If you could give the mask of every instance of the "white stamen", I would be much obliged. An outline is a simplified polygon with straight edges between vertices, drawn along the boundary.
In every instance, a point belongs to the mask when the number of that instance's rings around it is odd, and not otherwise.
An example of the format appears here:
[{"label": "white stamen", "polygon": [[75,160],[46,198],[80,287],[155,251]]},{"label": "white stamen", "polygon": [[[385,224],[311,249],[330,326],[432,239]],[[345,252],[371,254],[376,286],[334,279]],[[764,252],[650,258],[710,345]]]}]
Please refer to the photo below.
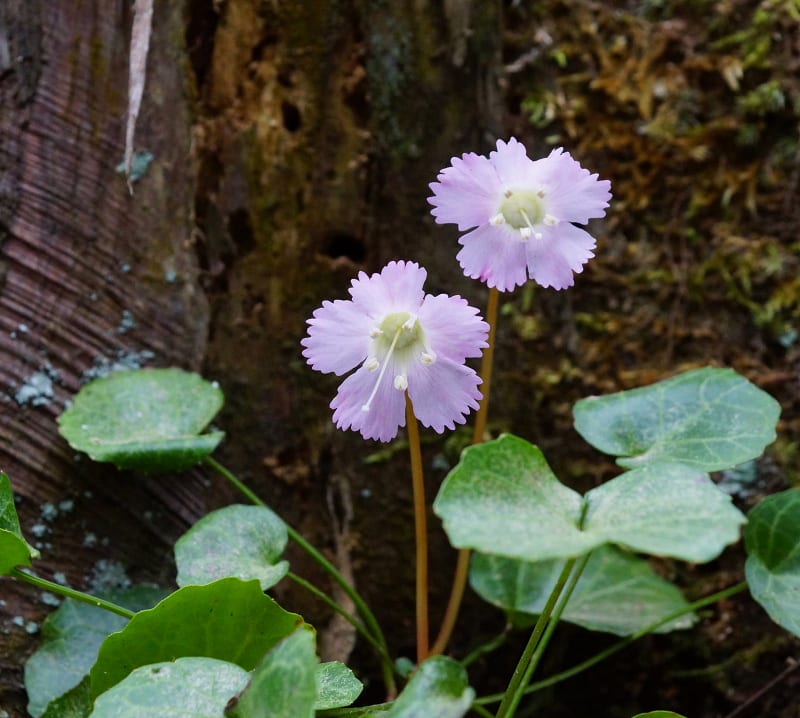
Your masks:
[{"label": "white stamen", "polygon": [[397,330],[390,346],[387,352],[379,374],[372,391],[366,403],[362,405],[361,410],[366,412],[370,410],[372,401],[376,394],[383,377],[389,364],[389,360],[393,352],[403,328],[403,325],[397,329]]},{"label": "white stamen", "polygon": [[533,234],[535,240],[542,240],[543,238],[543,234],[540,232],[535,232],[534,235]]},{"label": "white stamen", "polygon": [[412,331],[417,321],[417,315],[413,315],[406,320],[401,327],[404,330],[408,331]]},{"label": "white stamen", "polygon": [[394,388],[400,391],[404,391],[408,388],[408,384],[407,377],[402,374],[398,374],[394,379]]},{"label": "white stamen", "polygon": [[523,227],[519,229],[520,235],[525,239],[529,238],[532,235],[533,231],[531,227]]},{"label": "white stamen", "polygon": [[558,220],[554,216],[550,214],[546,214],[543,220],[543,223],[548,226],[554,226],[558,224]]},{"label": "white stamen", "polygon": [[506,220],[505,216],[501,212],[492,217],[489,221],[490,225],[499,226],[505,224]]},{"label": "white stamen", "polygon": [[369,336],[374,339],[382,335],[383,333],[384,332],[380,329],[381,328],[377,326],[370,329]]},{"label": "white stamen", "polygon": [[421,354],[421,360],[422,364],[428,366],[433,364],[436,360],[436,354],[432,351],[426,351]]},{"label": "white stamen", "polygon": [[364,362],[364,366],[368,371],[372,372],[378,369],[380,365],[380,363],[376,357],[370,357]]}]

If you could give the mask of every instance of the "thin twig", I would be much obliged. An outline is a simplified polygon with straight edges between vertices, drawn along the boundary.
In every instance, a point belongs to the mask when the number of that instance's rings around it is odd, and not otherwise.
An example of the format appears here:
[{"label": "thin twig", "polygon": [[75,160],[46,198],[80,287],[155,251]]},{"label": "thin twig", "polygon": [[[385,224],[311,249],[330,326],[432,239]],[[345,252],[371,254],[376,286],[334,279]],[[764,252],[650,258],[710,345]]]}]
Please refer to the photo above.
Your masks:
[{"label": "thin twig", "polygon": [[725,716],[725,718],[735,718],[742,713],[753,704],[759,700],[768,692],[792,673],[800,667],[800,661],[793,658],[789,658],[789,666],[777,676],[771,680],[743,703]]}]

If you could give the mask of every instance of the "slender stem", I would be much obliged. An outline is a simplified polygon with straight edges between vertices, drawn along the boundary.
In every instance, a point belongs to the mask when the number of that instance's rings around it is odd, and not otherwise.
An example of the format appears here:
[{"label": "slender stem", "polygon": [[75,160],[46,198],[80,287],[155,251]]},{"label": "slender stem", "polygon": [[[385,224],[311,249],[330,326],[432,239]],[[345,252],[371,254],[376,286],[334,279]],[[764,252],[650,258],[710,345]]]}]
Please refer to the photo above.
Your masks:
[{"label": "slender stem", "polygon": [[513,704],[514,708],[509,713],[509,718],[513,716],[515,708],[524,695],[527,687],[543,655],[578,582],[592,552],[590,552],[580,557],[571,572],[568,583],[560,596],[557,604],[547,624],[546,629],[535,650],[518,689],[518,700]]},{"label": "slender stem", "polygon": [[[335,566],[318,550],[311,544],[295,529],[284,521],[289,537],[321,566],[341,588],[353,602],[375,640],[382,648],[380,655],[383,669],[384,679],[389,696],[393,697],[396,693],[396,685],[393,672],[393,664],[389,657],[388,645],[382,630],[375,616],[363,598]],[[211,457],[206,457],[205,462],[232,484],[255,505],[266,507],[265,502],[228,469]]]},{"label": "slender stem", "polygon": [[133,618],[136,614],[132,611],[104,599],[96,597],[39,577],[17,568],[13,568],[10,574],[13,577],[26,582],[35,586],[63,596],[69,598],[103,609],[129,619]]},{"label": "slender stem", "polygon": [[[486,320],[489,325],[488,345],[481,359],[480,375],[483,381],[481,388],[483,396],[476,418],[473,434],[473,445],[482,444],[486,430],[494,361],[494,355],[499,308],[499,290],[490,287],[487,307]],[[431,650],[432,655],[443,653],[446,649],[456,624],[468,578],[471,553],[471,549],[460,549],[458,557],[450,596],[440,630]]]},{"label": "slender stem", "polygon": [[[565,670],[530,685],[524,693],[528,694],[549,687],[577,675],[619,652],[635,641],[682,616],[747,590],[748,586],[747,582],[742,582],[733,586],[687,605],[673,612],[571,668]],[[505,694],[498,693],[476,699],[475,703],[482,705],[500,702]]]},{"label": "slender stem", "polygon": [[576,562],[576,559],[570,559],[566,563],[542,612],[539,616],[533,630],[530,638],[516,667],[495,718],[512,718],[518,704],[522,697],[525,686],[524,681],[525,674],[560,595]]},{"label": "slender stem", "polygon": [[359,621],[338,603],[310,582],[303,578],[292,572],[288,572],[286,577],[304,588],[337,613],[350,623],[364,639],[368,641],[387,664],[392,665],[392,661],[389,655],[385,651],[384,647],[371,635]]},{"label": "slender stem", "polygon": [[476,713],[485,718],[494,718],[491,713],[491,712],[484,708],[480,705],[473,704],[471,706],[471,710]]},{"label": "slender stem", "polygon": [[496,650],[507,642],[511,626],[507,626],[502,633],[484,644],[478,646],[460,661],[465,668],[469,666],[483,656]]},{"label": "slender stem", "polygon": [[431,649],[431,655],[437,655],[443,653],[446,649],[454,630],[460,609],[468,578],[471,555],[471,549],[459,549],[450,597],[448,603],[439,633]]},{"label": "slender stem", "polygon": [[422,663],[429,655],[428,587],[428,548],[427,511],[420,438],[418,424],[410,398],[406,395],[406,404],[407,426],[412,474],[413,498],[415,523],[416,557],[416,623],[417,645],[417,662]]},{"label": "slender stem", "polygon": [[481,388],[483,396],[477,414],[473,434],[473,444],[479,444],[483,442],[488,420],[488,412],[492,379],[499,308],[499,291],[494,287],[489,289],[486,317],[489,327],[488,346],[482,356],[480,371],[480,375],[483,381]]},{"label": "slender stem", "polygon": [[268,508],[265,502],[245,484],[234,474],[229,470],[210,456],[206,456],[205,462],[220,474],[233,485],[252,503],[261,507]]}]

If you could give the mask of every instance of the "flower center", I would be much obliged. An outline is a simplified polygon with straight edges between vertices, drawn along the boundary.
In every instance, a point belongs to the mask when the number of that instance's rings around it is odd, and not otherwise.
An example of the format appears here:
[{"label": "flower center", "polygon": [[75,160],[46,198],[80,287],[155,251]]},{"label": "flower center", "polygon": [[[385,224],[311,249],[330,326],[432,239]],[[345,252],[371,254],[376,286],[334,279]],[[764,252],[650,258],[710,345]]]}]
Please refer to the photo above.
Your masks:
[{"label": "flower center", "polygon": [[370,371],[380,370],[374,386],[367,401],[362,407],[363,412],[369,410],[393,355],[400,366],[400,371],[393,377],[393,387],[401,392],[408,388],[407,366],[417,353],[421,362],[425,365],[435,363],[436,354],[428,347],[424,331],[416,316],[408,312],[397,312],[384,317],[381,323],[370,332],[373,339],[372,353],[363,364]]},{"label": "flower center", "polygon": [[517,230],[526,227],[533,227],[542,222],[545,216],[545,209],[543,201],[545,195],[543,191],[536,191],[529,189],[507,189],[504,194],[505,198],[500,206],[499,210],[507,223]]},{"label": "flower center", "polygon": [[507,189],[504,193],[504,198],[499,207],[498,213],[490,220],[491,224],[498,225],[507,224],[514,229],[518,230],[523,239],[527,239],[532,236],[536,239],[542,238],[542,233],[535,228],[541,224],[553,226],[559,222],[556,218],[547,213],[545,202],[546,192],[542,189]]},{"label": "flower center", "polygon": [[376,355],[389,353],[392,346],[394,351],[401,352],[410,346],[424,341],[424,333],[416,317],[408,312],[397,312],[386,316],[378,326],[375,338]]}]

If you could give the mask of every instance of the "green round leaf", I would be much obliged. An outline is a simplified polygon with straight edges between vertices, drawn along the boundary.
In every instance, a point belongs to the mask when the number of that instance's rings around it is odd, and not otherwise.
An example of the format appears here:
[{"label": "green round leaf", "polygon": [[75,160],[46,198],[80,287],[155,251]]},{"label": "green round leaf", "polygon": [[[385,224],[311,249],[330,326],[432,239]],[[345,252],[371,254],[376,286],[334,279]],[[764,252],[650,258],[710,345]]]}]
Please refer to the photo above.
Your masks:
[{"label": "green round leaf", "polygon": [[595,542],[578,528],[582,507],[582,498],[578,493],[560,483],[551,471],[539,449],[526,441],[511,435],[504,435],[495,440],[465,449],[459,463],[447,476],[433,505],[434,512],[441,518],[451,543],[458,548],[473,548],[482,552],[534,560],[579,555],[594,547]]},{"label": "green round leaf", "polygon": [[97,660],[90,673],[93,697],[99,695],[120,681],[136,667],[173,659],[182,656],[203,656],[232,662],[247,670],[254,668],[269,649],[304,623],[299,615],[285,611],[272,599],[263,593],[257,581],[242,581],[236,578],[227,578],[204,586],[187,586],[173,593],[152,609],[138,613],[123,630],[108,637],[101,647]]},{"label": "green round leaf", "polygon": [[484,553],[532,561],[540,561],[577,556],[606,543],[619,543],[638,551],[698,562],[714,559],[727,545],[737,540],[744,517],[732,504],[729,496],[718,490],[702,472],[683,464],[651,464],[625,473],[582,496],[559,483],[538,449],[522,439],[508,435],[465,450],[459,463],[447,476],[434,503],[434,510],[442,519],[451,544],[459,548],[472,548]]},{"label": "green round leaf", "polygon": [[589,443],[605,453],[620,457],[617,462],[626,468],[661,462],[681,462],[705,472],[726,469],[761,455],[765,446],[775,440],[775,427],[781,408],[772,397],[730,369],[704,368],[687,372],[650,386],[599,397],[591,397],[577,402],[574,408],[575,428]]},{"label": "green round leaf", "polygon": [[442,656],[437,656],[424,661],[387,713],[387,718],[418,718],[423,715],[427,718],[460,718],[466,714],[475,696],[474,690],[469,686],[466,672],[461,664],[452,659]]},{"label": "green round leaf", "polygon": [[36,550],[31,548],[23,538],[7,530],[0,529],[0,575],[10,575],[14,568],[21,566],[31,566],[31,557],[36,557],[40,554]]},{"label": "green round leaf", "polygon": [[315,713],[314,706],[317,696],[316,674],[318,662],[315,651],[314,633],[306,628],[301,628],[276,645],[264,658],[254,671],[250,682],[245,689],[231,704],[225,714],[229,718],[313,718]]},{"label": "green round leaf", "polygon": [[233,505],[215,511],[202,518],[176,542],[174,550],[178,570],[177,581],[178,586],[205,584],[231,575],[246,580],[257,579],[264,590],[276,584],[285,576],[289,569],[288,561],[279,561],[288,541],[286,525],[277,515],[267,508],[258,506]]},{"label": "green round leaf", "polygon": [[218,431],[201,434],[222,406],[224,396],[217,384],[206,381],[198,375],[174,368],[121,371],[87,384],[74,398],[71,406],[59,418],[59,431],[74,449],[87,453],[93,460],[113,463],[121,469],[135,469],[154,473],[184,470],[200,462],[214,450],[225,434]]},{"label": "green round leaf", "polygon": [[325,710],[349,706],[357,699],[363,690],[363,685],[353,673],[351,669],[341,662],[333,661],[319,664],[316,671],[317,697],[314,706],[315,710]]},{"label": "green round leaf", "polygon": [[31,559],[40,556],[39,552],[28,544],[22,535],[19,521],[14,502],[13,490],[8,476],[0,471],[0,575],[9,575],[16,566],[31,566]]},{"label": "green round leaf", "polygon": [[800,637],[800,489],[791,489],[765,498],[749,513],[745,539],[748,556],[745,567],[747,579],[752,596],[760,603],[774,621],[795,635]]},{"label": "green round leaf", "polygon": [[651,464],[625,473],[588,492],[584,498],[587,506],[583,525],[586,532],[595,537],[598,545],[605,542],[621,544],[640,552],[673,557],[694,562],[704,562],[716,558],[726,546],[739,540],[740,526],[747,520],[732,503],[731,497],[718,489],[703,472],[682,464]]},{"label": "green round leaf", "polygon": [[632,718],[684,718],[684,716],[678,714],[671,711],[658,710],[650,712],[638,714]]},{"label": "green round leaf", "polygon": [[[686,600],[674,585],[656,575],[646,561],[608,545],[595,550],[589,559],[562,616],[563,620],[594,630],[625,636],[630,635],[687,606]],[[513,614],[526,614],[532,619],[542,611],[564,566],[563,561],[529,562],[475,553],[471,564],[470,583],[474,590],[487,601]],[[690,627],[697,618],[690,613],[656,629],[661,633]]]},{"label": "green round leaf", "polygon": [[[42,628],[42,644],[25,664],[25,685],[29,700],[28,712],[36,718],[57,698],[79,684],[88,673],[96,659],[101,645],[108,635],[121,629],[128,623],[128,619],[91,605],[68,599],[44,621]],[[140,610],[151,607],[164,596],[164,590],[148,586],[137,586],[104,597],[131,610]]]},{"label": "green round leaf", "polygon": [[249,675],[245,670],[231,663],[206,657],[182,657],[170,662],[162,662],[137,668],[120,682],[97,698],[90,718],[141,718],[145,716],[157,716],[161,718],[222,718],[225,707],[229,700],[246,685]]}]

